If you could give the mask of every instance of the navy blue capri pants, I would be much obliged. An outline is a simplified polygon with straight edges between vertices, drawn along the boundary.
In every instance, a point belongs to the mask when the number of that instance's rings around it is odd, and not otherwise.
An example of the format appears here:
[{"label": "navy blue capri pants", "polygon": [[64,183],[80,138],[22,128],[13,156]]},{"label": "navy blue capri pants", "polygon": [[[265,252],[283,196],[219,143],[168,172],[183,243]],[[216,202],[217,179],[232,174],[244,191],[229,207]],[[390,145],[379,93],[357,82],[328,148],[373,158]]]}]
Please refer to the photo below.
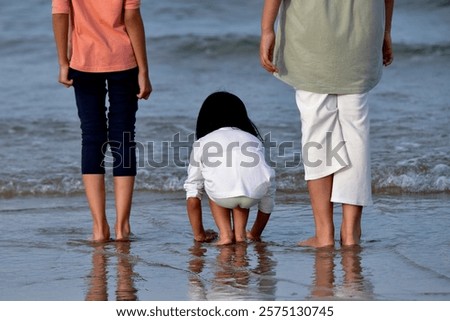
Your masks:
[{"label": "navy blue capri pants", "polygon": [[[71,69],[69,77],[73,80],[73,85],[78,113],[81,123],[82,139],[81,168],[82,174],[105,174],[105,158],[108,144],[111,152],[113,172],[113,176],[136,176],[136,157],[135,130],[136,114],[138,107],[138,99],[136,95],[139,93],[138,76],[138,69],[134,68],[126,71],[97,73],[83,72]],[[109,100],[109,109],[105,105],[107,95]]]}]

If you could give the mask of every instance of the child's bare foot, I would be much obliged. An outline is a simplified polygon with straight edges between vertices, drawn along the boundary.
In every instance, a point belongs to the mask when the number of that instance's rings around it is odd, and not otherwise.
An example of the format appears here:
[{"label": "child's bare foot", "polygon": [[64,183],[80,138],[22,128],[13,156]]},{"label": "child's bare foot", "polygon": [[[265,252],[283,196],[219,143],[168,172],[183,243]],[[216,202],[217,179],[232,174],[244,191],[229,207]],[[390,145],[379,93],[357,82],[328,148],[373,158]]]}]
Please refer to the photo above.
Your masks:
[{"label": "child's bare foot", "polygon": [[130,233],[130,228],[129,224],[124,224],[126,225],[122,227],[118,227],[116,224],[115,231],[116,241],[129,241],[130,239],[131,231]]},{"label": "child's bare foot", "polygon": [[238,243],[243,243],[247,241],[247,238],[245,232],[242,236],[241,234],[235,235],[235,242]]},{"label": "child's bare foot", "polygon": [[90,241],[90,242],[95,243],[105,243],[110,241],[110,232],[109,227],[106,222],[105,227],[93,227],[93,230],[92,237]]},{"label": "child's bare foot", "polygon": [[219,240],[215,243],[215,245],[220,246],[225,245],[229,245],[234,243],[234,240],[229,238],[220,238],[219,236]]},{"label": "child's bare foot", "polygon": [[112,239],[108,236],[104,237],[96,238],[93,237],[88,241],[94,245],[99,245],[110,242],[111,240]]},{"label": "child's bare foot", "polygon": [[308,240],[301,241],[297,243],[298,246],[307,247],[319,248],[328,247],[333,247],[334,245],[334,241],[325,240],[325,241],[320,240],[315,236],[313,237],[306,239]]},{"label": "child's bare foot", "polygon": [[105,244],[112,241],[112,239],[108,238],[103,238],[99,239],[91,239],[87,242],[94,246],[97,246]]},{"label": "child's bare foot", "polygon": [[349,246],[349,247],[353,246],[357,246],[360,244],[361,236],[361,228],[359,227],[355,229],[357,230],[351,233],[347,233],[347,234],[342,231],[341,232],[340,244],[343,246]]},{"label": "child's bare foot", "polygon": [[131,234],[126,235],[128,236],[124,236],[116,237],[115,241],[118,242],[130,242],[131,240]]},{"label": "child's bare foot", "polygon": [[118,242],[129,242],[130,240],[130,235],[126,236],[124,236],[116,237],[115,241]]},{"label": "child's bare foot", "polygon": [[123,243],[131,242],[135,240],[136,240],[136,238],[134,234],[133,233],[129,233],[128,237],[117,238],[116,237],[115,242],[125,242]]},{"label": "child's bare foot", "polygon": [[355,238],[348,239],[342,238],[340,242],[341,246],[351,247],[354,246],[359,246],[360,244],[360,239],[359,237],[355,237]]}]

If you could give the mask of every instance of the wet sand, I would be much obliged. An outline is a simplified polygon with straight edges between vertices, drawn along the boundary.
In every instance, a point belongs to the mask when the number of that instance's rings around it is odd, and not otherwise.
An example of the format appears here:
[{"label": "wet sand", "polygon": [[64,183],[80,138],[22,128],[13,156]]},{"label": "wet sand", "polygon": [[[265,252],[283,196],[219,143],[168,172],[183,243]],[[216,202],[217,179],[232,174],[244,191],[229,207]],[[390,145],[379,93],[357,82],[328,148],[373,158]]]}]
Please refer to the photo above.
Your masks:
[{"label": "wet sand", "polygon": [[[365,210],[363,221],[363,240],[360,248],[318,250],[296,247],[296,242],[309,236],[314,228],[306,195],[278,195],[276,209],[263,236],[263,242],[219,247],[209,244],[194,244],[185,211],[183,193],[160,193],[138,192],[135,197],[132,219],[132,228],[136,238],[131,242],[113,242],[95,246],[86,241],[90,235],[90,218],[83,196],[11,199],[2,200],[0,238],[0,252],[2,259],[0,281],[0,300],[27,301],[138,300],[142,301],[233,300],[279,301],[314,300],[450,300],[449,222],[446,211],[450,202],[448,195],[394,196],[375,195],[375,205]],[[215,228],[208,209],[204,208],[205,228]],[[112,199],[108,199],[110,224],[113,220]],[[336,206],[335,221],[338,228],[340,219],[340,209]]]}]

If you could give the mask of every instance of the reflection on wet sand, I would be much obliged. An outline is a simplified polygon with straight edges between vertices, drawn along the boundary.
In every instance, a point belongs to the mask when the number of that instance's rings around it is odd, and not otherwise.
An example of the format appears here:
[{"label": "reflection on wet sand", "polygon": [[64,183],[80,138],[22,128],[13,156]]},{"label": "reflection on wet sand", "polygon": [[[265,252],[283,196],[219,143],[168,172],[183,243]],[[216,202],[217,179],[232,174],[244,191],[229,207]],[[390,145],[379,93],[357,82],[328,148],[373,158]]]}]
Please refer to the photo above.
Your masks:
[{"label": "reflection on wet sand", "polygon": [[206,295],[207,291],[204,281],[200,276],[205,266],[205,256],[207,249],[202,246],[202,243],[194,242],[194,245],[189,249],[191,256],[189,263],[189,270],[193,273],[189,275],[189,282],[190,288],[189,295],[192,300],[202,301],[207,299]]},{"label": "reflection on wet sand", "polygon": [[86,295],[86,300],[91,301],[108,301],[107,269],[109,258],[105,251],[105,245],[101,244],[94,247],[92,257],[92,268],[90,276],[90,282],[88,291]]},{"label": "reflection on wet sand", "polygon": [[[130,256],[130,252],[131,242],[116,242],[112,243],[107,243],[94,246],[92,257],[92,269],[89,278],[90,279],[89,286],[85,299],[88,301],[108,301],[108,273],[109,263],[114,256],[117,261],[116,265],[117,281],[115,295],[115,300],[120,301],[132,301],[137,300],[137,291],[134,285],[134,280],[133,263]],[[108,248],[114,243],[115,253],[108,252]]]},{"label": "reflection on wet sand", "polygon": [[334,272],[335,266],[334,262],[335,254],[334,248],[329,249],[327,248],[316,249],[315,257],[314,270],[314,281],[311,293],[312,298],[328,298],[332,297],[334,292],[335,278]]},{"label": "reflection on wet sand", "polygon": [[247,245],[246,243],[239,243],[228,246],[222,246],[219,248],[219,252],[216,259],[217,264],[215,273],[214,292],[222,292],[227,293],[229,287],[237,289],[242,289],[245,291],[249,284],[250,272],[248,268]]},{"label": "reflection on wet sand", "polygon": [[[373,299],[373,288],[369,282],[363,277],[363,270],[361,262],[361,254],[362,248],[359,246],[353,246],[349,247],[344,247],[338,250],[331,248],[323,248],[315,250],[315,258],[313,283],[311,291],[311,299],[332,299],[355,300],[369,300]],[[334,262],[340,258],[340,266],[336,265]],[[340,277],[339,270],[342,267],[342,277]]]},{"label": "reflection on wet sand", "polygon": [[275,300],[276,284],[277,284],[275,271],[276,261],[272,257],[272,252],[268,249],[268,245],[263,242],[256,242],[253,246],[254,250],[256,254],[257,261],[256,267],[251,271],[257,276],[256,281],[257,288],[260,294],[264,294],[261,299],[271,300]]},{"label": "reflection on wet sand", "polygon": [[[267,248],[266,244],[262,242],[250,243],[241,243],[211,248],[211,252],[217,251],[215,260],[211,260],[212,264],[207,264],[207,252],[209,249],[202,244],[196,242],[190,249],[191,257],[189,264],[189,268],[192,273],[189,278],[190,286],[190,298],[194,300],[218,300],[222,299],[227,300],[233,299],[272,300],[275,296],[276,285],[275,274],[275,261],[271,258],[272,254]],[[209,271],[211,274],[208,279]],[[203,277],[206,272],[207,276]]]}]

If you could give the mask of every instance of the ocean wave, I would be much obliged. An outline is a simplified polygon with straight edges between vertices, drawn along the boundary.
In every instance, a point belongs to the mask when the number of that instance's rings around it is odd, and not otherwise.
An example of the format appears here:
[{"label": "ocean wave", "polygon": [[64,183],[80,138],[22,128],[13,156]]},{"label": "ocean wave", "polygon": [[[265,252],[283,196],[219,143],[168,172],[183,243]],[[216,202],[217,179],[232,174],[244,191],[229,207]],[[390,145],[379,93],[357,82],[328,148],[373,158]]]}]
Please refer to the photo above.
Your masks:
[{"label": "ocean wave", "polygon": [[[231,57],[236,58],[241,57],[256,56],[258,53],[260,40],[259,35],[227,33],[229,34],[207,35],[191,34],[162,36],[149,39],[149,51],[158,52],[162,60],[167,63],[171,59],[203,59],[207,58],[212,59],[220,59],[226,56],[228,60]],[[419,43],[399,42],[394,44],[395,54],[400,57],[438,55],[445,56],[450,55],[450,42],[440,43]]]},{"label": "ocean wave", "polygon": [[84,190],[80,176],[56,175],[54,176],[48,176],[41,178],[15,179],[0,179],[0,198],[6,198],[4,199],[30,196],[64,196],[75,195],[83,192]]},{"label": "ocean wave", "polygon": [[446,43],[438,44],[420,44],[398,43],[394,43],[394,51],[396,55],[408,57],[413,56],[424,56],[433,55],[446,56],[450,55],[450,42]]},{"label": "ocean wave", "polygon": [[[241,57],[245,58],[252,57],[251,59],[258,55],[260,38],[258,34],[233,33],[215,34],[204,35],[204,34],[189,33],[185,34],[172,34],[160,36],[148,35],[148,50],[153,59],[157,59],[158,63],[169,64],[173,61],[181,62],[184,59],[221,59],[224,57],[235,59]],[[28,38],[10,38],[0,39],[0,54],[7,56],[13,55],[21,51],[23,56],[39,54],[46,58],[54,53],[47,49],[52,46],[53,40],[50,36],[39,36],[32,39]],[[401,40],[396,43],[394,38],[394,50],[397,57],[423,56],[433,55],[446,56],[450,55],[450,42],[432,43],[409,42],[408,40]]]},{"label": "ocean wave", "polygon": [[435,8],[446,7],[450,6],[450,0],[397,0],[395,6],[401,8],[409,8],[407,9],[416,8],[424,9],[427,8]]},{"label": "ocean wave", "polygon": [[[407,166],[390,168],[381,167],[373,169],[373,178],[372,185],[374,194],[389,194],[396,195],[405,193],[422,194],[430,194],[439,193],[450,194],[450,166],[443,164],[439,164],[426,169],[419,169]],[[72,173],[65,174],[48,174],[44,177],[0,179],[0,198],[12,198],[30,196],[63,196],[78,195],[84,191],[80,175]],[[145,168],[139,169],[136,179],[136,190],[154,192],[183,192],[183,185],[186,178],[186,168],[172,168]],[[307,189],[302,168],[298,167],[297,169],[277,169],[277,191],[281,193],[306,193]],[[107,176],[107,188],[109,192],[113,192],[112,179]]]},{"label": "ocean wave", "polygon": [[200,35],[196,34],[174,35],[163,36],[149,39],[150,45],[150,50],[155,49],[155,52],[164,52],[164,60],[170,57],[175,58],[181,58],[194,57],[201,55],[202,58],[206,56],[209,57],[233,56],[237,55],[254,54],[258,52],[259,44],[259,36],[255,35],[238,34],[228,33],[230,34],[212,35]]},{"label": "ocean wave", "polygon": [[423,164],[400,164],[397,167],[380,169],[373,174],[373,184],[375,192],[384,193],[450,193],[450,166],[441,163],[429,167]]}]

